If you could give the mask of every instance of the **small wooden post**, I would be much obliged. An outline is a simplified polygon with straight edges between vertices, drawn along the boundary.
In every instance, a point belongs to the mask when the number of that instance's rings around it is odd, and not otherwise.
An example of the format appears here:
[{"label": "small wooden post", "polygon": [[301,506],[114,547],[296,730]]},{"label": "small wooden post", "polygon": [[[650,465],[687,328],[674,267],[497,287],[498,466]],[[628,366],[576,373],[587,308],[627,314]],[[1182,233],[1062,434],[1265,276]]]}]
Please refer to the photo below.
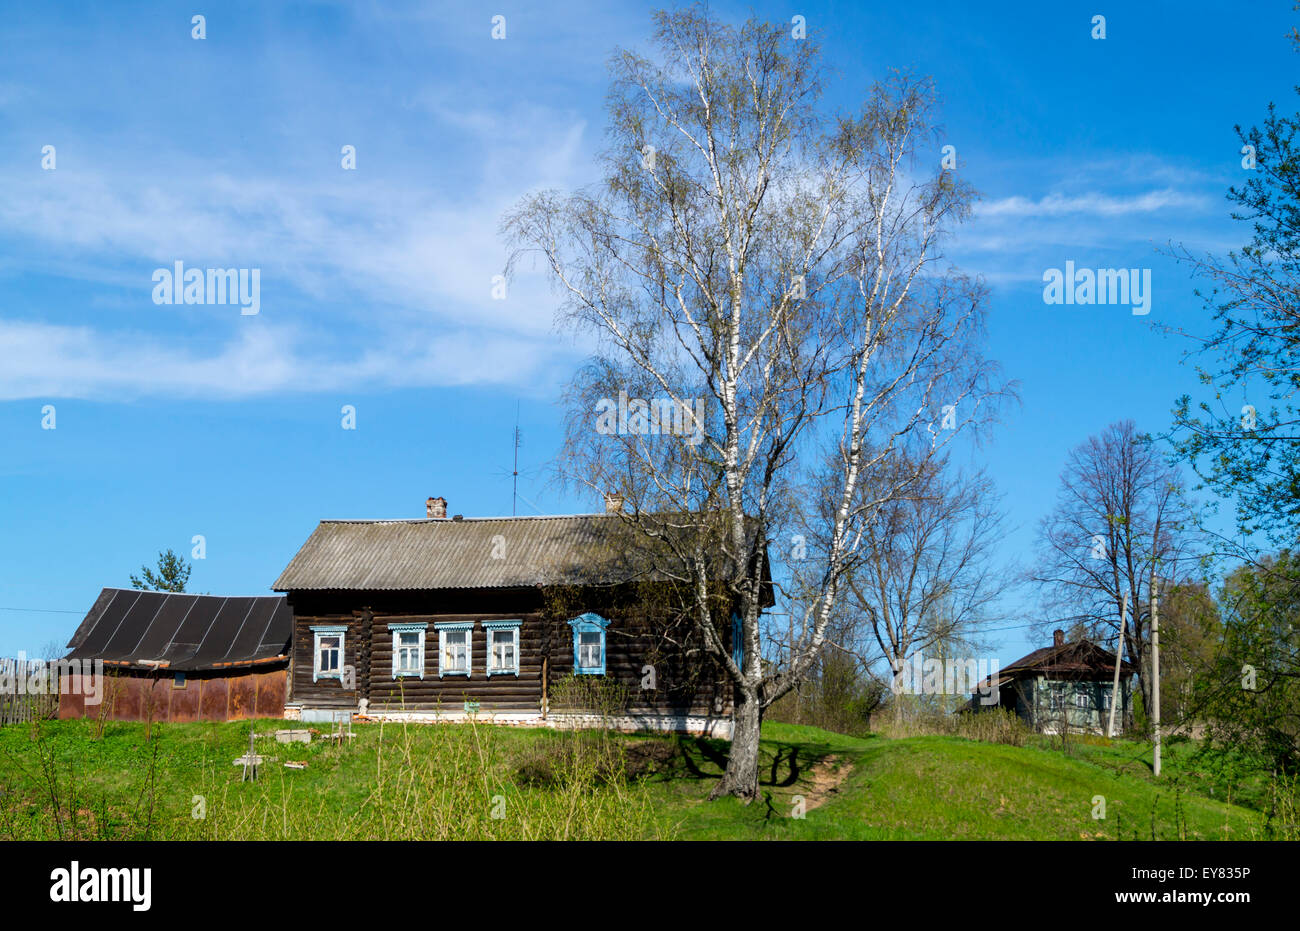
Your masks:
[{"label": "small wooden post", "polygon": [[249,749],[245,758],[243,768],[241,781],[256,781],[257,777],[257,768],[254,739],[255,735],[254,729],[250,727]]},{"label": "small wooden post", "polygon": [[542,661],[541,684],[542,688],[541,695],[541,712],[542,720],[547,720],[548,712],[548,669],[549,657],[544,656]]}]

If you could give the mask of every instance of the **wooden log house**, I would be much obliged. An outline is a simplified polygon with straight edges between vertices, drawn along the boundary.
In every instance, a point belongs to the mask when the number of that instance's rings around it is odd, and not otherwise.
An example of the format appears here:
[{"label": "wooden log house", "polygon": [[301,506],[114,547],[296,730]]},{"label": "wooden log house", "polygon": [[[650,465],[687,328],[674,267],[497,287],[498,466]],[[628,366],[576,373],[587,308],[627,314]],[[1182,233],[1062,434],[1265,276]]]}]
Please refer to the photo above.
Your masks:
[{"label": "wooden log house", "polygon": [[[1087,640],[1066,641],[1063,630],[1054,630],[1053,645],[1036,650],[1001,669],[997,675],[980,682],[966,708],[977,713],[996,706],[1015,714],[1036,730],[1050,735],[1062,732],[1104,734],[1109,721],[1112,701],[1117,701],[1115,720],[1116,734],[1122,734],[1132,727],[1132,679],[1138,670],[1128,659],[1121,660],[1118,696],[1114,694],[1115,653]],[[995,693],[997,702],[990,702],[987,697]]]},{"label": "wooden log house", "polygon": [[[673,730],[729,737],[733,689],[720,663],[704,652],[695,631],[665,596],[671,581],[635,552],[634,534],[612,496],[603,514],[481,519],[447,518],[445,499],[429,498],[424,519],[321,521],[272,587],[286,593],[293,615],[291,682],[285,716],[322,722],[350,712],[390,720],[427,721],[476,719],[495,722],[576,727],[602,721],[619,728]],[[737,643],[736,620],[728,613],[720,631],[729,650]]]}]

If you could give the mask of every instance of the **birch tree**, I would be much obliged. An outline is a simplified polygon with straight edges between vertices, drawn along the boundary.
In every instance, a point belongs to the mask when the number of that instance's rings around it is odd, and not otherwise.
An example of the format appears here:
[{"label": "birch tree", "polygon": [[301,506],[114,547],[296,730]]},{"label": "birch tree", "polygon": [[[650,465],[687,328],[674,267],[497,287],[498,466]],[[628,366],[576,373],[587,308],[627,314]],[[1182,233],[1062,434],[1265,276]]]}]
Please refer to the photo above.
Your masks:
[{"label": "birch tree", "polygon": [[[978,353],[985,295],[981,284],[942,266],[941,243],[949,230],[968,215],[972,191],[945,169],[932,123],[935,95],[929,81],[901,75],[872,87],[856,112],[833,113],[821,104],[824,67],[815,41],[792,37],[788,27],[751,20],[733,27],[697,8],[657,13],[650,51],[614,51],[601,182],[573,193],[542,191],[524,198],[502,221],[511,249],[509,275],[529,256],[549,274],[559,295],[561,320],[595,348],[570,385],[563,473],[594,491],[622,493],[628,522],[660,551],[670,551],[659,571],[674,580],[704,649],[734,686],[733,736],[726,771],[712,793],[752,800],[757,794],[762,711],[801,682],[815,662],[864,530],[883,501],[858,491],[898,443],[929,430],[936,451],[984,415],[996,372]],[[793,644],[780,665],[763,659],[763,606],[796,583],[801,594]],[[824,550],[791,557],[789,514],[812,486],[830,494]],[[812,484],[826,462],[834,463],[835,482]],[[727,646],[733,623],[741,641],[735,657]]]}]

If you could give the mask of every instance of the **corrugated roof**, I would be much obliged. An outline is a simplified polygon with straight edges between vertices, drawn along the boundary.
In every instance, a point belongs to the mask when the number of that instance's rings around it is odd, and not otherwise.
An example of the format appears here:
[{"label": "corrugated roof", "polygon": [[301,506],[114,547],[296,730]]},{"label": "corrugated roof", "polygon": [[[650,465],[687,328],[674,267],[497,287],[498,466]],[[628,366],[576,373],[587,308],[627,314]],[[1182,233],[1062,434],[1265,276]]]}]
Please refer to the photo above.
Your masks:
[{"label": "corrugated roof", "polygon": [[643,534],[617,514],[538,517],[375,521],[322,521],[272,586],[273,590],[411,590],[528,587],[545,584],[616,584],[628,581],[665,578],[645,552]]},{"label": "corrugated roof", "polygon": [[[1107,676],[1114,676],[1114,653],[1088,640],[1081,640],[1037,649],[999,670],[999,674],[1004,677],[1003,682],[1029,672],[1051,675],[1073,675],[1101,671]],[[1125,657],[1121,662],[1121,673],[1126,676],[1136,673],[1136,667]],[[973,692],[989,686],[989,678],[985,677]]]},{"label": "corrugated roof", "polygon": [[69,659],[101,660],[105,663],[141,667],[161,666],[176,671],[207,670],[272,661],[286,656],[292,628],[292,615],[283,596],[231,597],[105,588],[69,641]]},{"label": "corrugated roof", "polygon": [[[1037,649],[1000,670],[1003,674],[1030,670],[1046,673],[1059,673],[1080,672],[1100,668],[1109,670],[1113,675],[1114,663],[1114,654],[1087,640],[1081,640]],[[1121,662],[1121,670],[1126,673],[1133,673],[1136,669],[1125,657]]]}]

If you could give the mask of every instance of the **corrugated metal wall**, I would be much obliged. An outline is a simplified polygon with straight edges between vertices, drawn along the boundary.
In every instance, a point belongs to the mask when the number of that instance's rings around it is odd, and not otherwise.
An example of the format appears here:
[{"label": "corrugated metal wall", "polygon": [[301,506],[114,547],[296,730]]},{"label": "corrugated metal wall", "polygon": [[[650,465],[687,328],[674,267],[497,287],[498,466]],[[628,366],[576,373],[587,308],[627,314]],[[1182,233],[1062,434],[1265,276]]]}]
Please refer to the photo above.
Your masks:
[{"label": "corrugated metal wall", "polygon": [[184,687],[177,687],[171,674],[105,673],[102,703],[85,705],[85,696],[65,687],[60,689],[59,714],[60,719],[103,716],[110,720],[137,721],[149,719],[157,721],[235,720],[253,717],[283,717],[288,672],[282,668],[264,672],[220,673],[194,673],[187,675]]}]

